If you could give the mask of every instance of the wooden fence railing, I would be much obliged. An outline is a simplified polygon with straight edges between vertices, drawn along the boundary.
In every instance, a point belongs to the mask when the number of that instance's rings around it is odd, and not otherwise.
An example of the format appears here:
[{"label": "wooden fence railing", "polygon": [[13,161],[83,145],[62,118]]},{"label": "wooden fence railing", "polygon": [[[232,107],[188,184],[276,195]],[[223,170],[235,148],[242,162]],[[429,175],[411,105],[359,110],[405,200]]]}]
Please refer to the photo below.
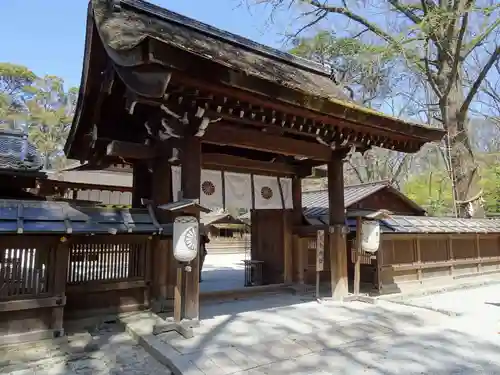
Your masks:
[{"label": "wooden fence railing", "polygon": [[149,304],[149,284],[151,280],[151,249],[149,236],[139,235],[118,235],[114,236],[105,235],[70,239],[69,248],[69,257],[67,279],[67,312],[71,317],[75,314],[81,315],[87,310],[120,309],[135,309]]},{"label": "wooden fence railing", "polygon": [[[432,233],[420,234],[398,233],[384,233],[381,237],[381,245],[379,251],[373,256],[366,255],[362,257],[361,278],[361,283],[370,283],[382,294],[411,291],[420,288],[430,288],[450,284],[464,282],[464,278],[500,273],[500,234],[470,233],[440,234]],[[297,266],[297,273],[303,272],[304,283],[311,284],[315,283],[316,269],[316,240],[312,233],[305,235],[297,236],[296,244],[297,250],[295,258],[297,264],[302,263],[305,267]],[[329,251],[325,251],[324,269],[321,273],[321,282],[329,281],[330,273]],[[353,267],[352,244],[348,242],[349,259],[348,267]],[[349,268],[349,273],[351,278],[353,270]]]},{"label": "wooden fence railing", "polygon": [[65,300],[64,295],[60,295],[56,284],[58,280],[56,274],[59,258],[59,237],[49,236],[1,236],[0,241],[0,335],[5,343],[10,343],[13,336],[15,340],[20,329],[27,334],[44,332],[51,328],[57,330],[59,326],[57,313],[53,315],[53,310],[57,310],[59,306],[64,306]]},{"label": "wooden fence railing", "polygon": [[151,237],[144,235],[128,235],[117,235],[72,236],[67,239],[60,236],[1,236],[0,241],[0,335],[5,343],[34,340],[63,334],[63,319],[72,316],[89,315],[96,310],[102,311],[136,309],[149,304],[150,298],[150,284],[153,264],[152,260]]},{"label": "wooden fence railing", "polygon": [[450,235],[436,234],[421,234],[417,235],[405,234],[383,234],[381,248],[377,254],[379,289],[381,293],[391,293],[411,290],[424,287],[431,287],[460,282],[467,278],[500,272],[500,236],[496,234],[482,234],[459,233]]}]

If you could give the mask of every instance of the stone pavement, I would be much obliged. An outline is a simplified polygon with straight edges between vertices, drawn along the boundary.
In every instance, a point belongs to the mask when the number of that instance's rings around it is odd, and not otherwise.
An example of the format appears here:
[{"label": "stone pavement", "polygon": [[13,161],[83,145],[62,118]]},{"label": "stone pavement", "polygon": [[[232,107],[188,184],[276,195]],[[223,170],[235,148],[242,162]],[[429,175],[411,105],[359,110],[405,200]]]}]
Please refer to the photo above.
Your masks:
[{"label": "stone pavement", "polygon": [[139,345],[117,324],[103,324],[99,326],[90,327],[88,331],[80,330],[71,333],[66,337],[53,340],[47,340],[32,344],[26,344],[4,347],[0,347],[0,374],[25,375],[96,375],[113,374],[136,375],[163,374],[168,375],[172,373],[158,362]]},{"label": "stone pavement", "polygon": [[493,321],[479,330],[478,324],[469,327],[470,322],[462,318],[453,318],[433,311],[381,301],[374,305],[360,302],[347,302],[343,303],[303,301],[300,296],[281,295],[255,299],[202,306],[202,322],[194,338],[187,340],[173,333],[155,336],[149,333],[156,317],[143,315],[128,319],[128,328],[143,338],[142,342],[155,357],[163,356],[163,362],[171,364],[174,374],[203,375],[243,374],[247,375],[268,374],[434,374],[500,374],[500,339]]},{"label": "stone pavement", "polygon": [[[374,304],[359,302],[316,302],[299,295],[274,295],[231,302],[203,304],[201,310],[201,324],[194,338],[186,340],[173,333],[152,335],[152,326],[161,319],[157,315],[146,312],[123,314],[120,318],[126,327],[126,334],[119,324],[104,324],[71,334],[69,340],[59,339],[34,345],[0,349],[0,374],[32,375],[37,374],[57,375],[104,374],[170,374],[169,367],[173,374],[200,375],[285,375],[368,374],[372,375],[419,374],[500,374],[500,286],[485,286],[480,288],[464,290],[409,299],[411,303],[422,307],[402,305],[380,299]],[[430,309],[453,310],[460,316],[449,316]]]},{"label": "stone pavement", "polygon": [[211,253],[209,252],[206,256],[202,272],[202,277],[203,281],[200,285],[200,292],[209,292],[231,290],[244,288],[244,267],[243,260],[245,259],[245,255],[243,252],[231,254],[225,254]]},{"label": "stone pavement", "polygon": [[500,312],[500,283],[493,285],[486,285],[480,287],[456,290],[444,293],[434,294],[418,297],[408,299],[407,302],[416,306],[444,312],[450,315],[456,315],[460,316],[469,315],[482,315],[483,317],[490,316],[497,317]]}]

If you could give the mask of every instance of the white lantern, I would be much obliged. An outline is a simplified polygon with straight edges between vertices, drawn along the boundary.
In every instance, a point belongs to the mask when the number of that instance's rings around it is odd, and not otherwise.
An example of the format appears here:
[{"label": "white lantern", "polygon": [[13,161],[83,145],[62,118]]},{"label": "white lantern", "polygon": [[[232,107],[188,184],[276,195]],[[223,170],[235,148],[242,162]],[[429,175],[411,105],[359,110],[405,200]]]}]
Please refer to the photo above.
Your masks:
[{"label": "white lantern", "polygon": [[363,220],[362,223],[361,233],[362,237],[361,245],[363,252],[374,253],[378,250],[380,243],[380,226],[378,221],[372,220]]},{"label": "white lantern", "polygon": [[175,259],[181,262],[189,262],[196,258],[198,253],[199,241],[199,224],[196,217],[188,216],[180,216],[175,219],[173,227],[173,250]]}]

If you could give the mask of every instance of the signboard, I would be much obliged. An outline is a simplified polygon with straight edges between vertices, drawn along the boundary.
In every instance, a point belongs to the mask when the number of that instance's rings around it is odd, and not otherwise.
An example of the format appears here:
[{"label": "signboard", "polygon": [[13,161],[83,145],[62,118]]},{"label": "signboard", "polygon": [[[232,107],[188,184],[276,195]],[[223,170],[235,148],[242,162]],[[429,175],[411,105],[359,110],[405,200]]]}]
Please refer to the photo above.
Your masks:
[{"label": "signboard", "polygon": [[316,270],[317,272],[325,270],[324,269],[324,260],[325,238],[325,231],[323,230],[318,230],[317,232],[316,247]]}]

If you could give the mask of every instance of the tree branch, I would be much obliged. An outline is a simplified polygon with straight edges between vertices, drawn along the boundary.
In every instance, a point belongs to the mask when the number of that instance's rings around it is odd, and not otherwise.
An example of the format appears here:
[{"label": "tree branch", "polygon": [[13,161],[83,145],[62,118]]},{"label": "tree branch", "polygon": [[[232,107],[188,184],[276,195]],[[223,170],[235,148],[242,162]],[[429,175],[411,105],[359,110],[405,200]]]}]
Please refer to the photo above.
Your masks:
[{"label": "tree branch", "polygon": [[330,13],[334,13],[343,15],[352,20],[364,26],[375,34],[394,46],[398,46],[398,42],[389,34],[376,25],[370,22],[364,18],[352,12],[345,7],[341,7],[331,6],[323,4],[318,0],[299,0],[302,2],[308,4],[322,10],[328,11],[326,12]]},{"label": "tree branch", "polygon": [[310,27],[316,24],[325,18],[328,14],[328,12],[320,9],[316,12],[317,18],[303,26],[295,33],[294,33],[292,37],[297,37],[301,32]]},{"label": "tree branch", "polygon": [[431,70],[428,57],[429,43],[429,39],[427,39],[424,46],[425,50],[425,56],[424,60],[425,68],[424,70],[430,85],[432,89],[438,98],[440,99],[443,97],[443,93],[442,93],[437,85],[434,77]]},{"label": "tree branch", "polygon": [[446,88],[443,94],[447,96],[450,92],[454,83],[456,83],[456,78],[458,74],[458,69],[461,60],[460,57],[463,42],[465,34],[467,30],[468,24],[468,19],[469,13],[467,9],[470,7],[471,1],[469,0],[466,5],[465,12],[463,16],[461,25],[455,47],[455,51],[454,53],[452,69],[448,78],[448,83]]},{"label": "tree branch", "polygon": [[402,13],[415,24],[420,24],[423,20],[415,14],[408,6],[402,4],[397,0],[388,0],[389,3],[395,8]]},{"label": "tree branch", "polygon": [[462,105],[459,112],[460,116],[464,116],[468,109],[474,97],[477,93],[488,73],[491,68],[500,57],[500,45],[497,45],[496,49],[491,55],[487,62],[479,74],[476,80],[473,84]]},{"label": "tree branch", "polygon": [[470,45],[468,46],[467,47],[462,57],[463,60],[465,60],[475,48],[479,47],[485,40],[496,28],[500,26],[500,18],[498,18],[495,22],[486,29],[486,31],[471,41]]}]

